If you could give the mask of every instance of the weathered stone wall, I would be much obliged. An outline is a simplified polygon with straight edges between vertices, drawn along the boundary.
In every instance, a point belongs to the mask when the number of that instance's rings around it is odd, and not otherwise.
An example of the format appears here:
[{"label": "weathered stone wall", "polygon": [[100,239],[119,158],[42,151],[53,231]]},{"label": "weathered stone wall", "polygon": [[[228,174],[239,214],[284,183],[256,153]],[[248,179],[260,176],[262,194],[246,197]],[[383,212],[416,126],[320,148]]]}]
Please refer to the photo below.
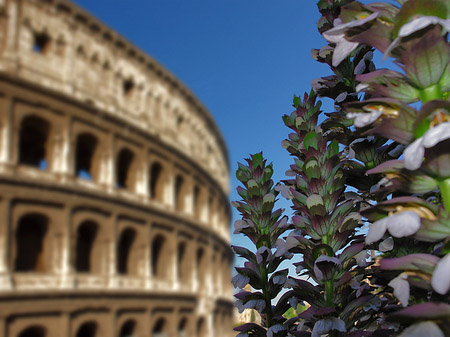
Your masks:
[{"label": "weathered stone wall", "polygon": [[225,144],[210,115],[189,90],[156,62],[82,10],[65,0],[0,0],[1,11],[0,18],[0,337],[60,336],[225,337],[231,336],[232,310],[230,275],[233,256],[229,246],[228,166]]}]

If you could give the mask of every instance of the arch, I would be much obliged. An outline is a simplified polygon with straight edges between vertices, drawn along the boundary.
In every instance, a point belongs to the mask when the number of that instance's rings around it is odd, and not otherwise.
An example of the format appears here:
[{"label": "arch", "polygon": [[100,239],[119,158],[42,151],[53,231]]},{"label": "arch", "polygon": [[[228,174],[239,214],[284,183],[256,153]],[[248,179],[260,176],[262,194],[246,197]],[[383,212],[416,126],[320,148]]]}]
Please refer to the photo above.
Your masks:
[{"label": "arch", "polygon": [[164,249],[166,244],[166,240],[164,236],[162,235],[157,235],[152,241],[152,255],[151,259],[152,265],[152,272],[153,276],[159,278],[163,278],[166,276],[165,273],[165,269],[166,269],[162,260],[163,260],[164,256]]},{"label": "arch", "polygon": [[39,214],[27,214],[20,218],[15,235],[16,247],[16,251],[14,267],[14,271],[24,272],[28,271],[45,272],[47,268],[45,249],[45,240],[48,229],[48,219],[45,215]]},{"label": "arch", "polygon": [[127,228],[122,231],[120,236],[117,248],[117,272],[120,274],[129,274],[131,270],[131,262],[130,255],[136,236],[136,231],[131,228]]},{"label": "arch", "polygon": [[20,164],[23,164],[37,167],[43,169],[47,169],[48,165],[48,142],[50,130],[50,124],[44,119],[35,115],[29,115],[22,120],[21,122],[19,134],[19,152],[18,159]]},{"label": "arch", "polygon": [[119,335],[119,337],[133,337],[135,332],[136,326],[136,321],[131,319],[128,319],[122,326]]},{"label": "arch", "polygon": [[93,272],[93,250],[98,231],[98,224],[89,220],[84,222],[78,227],[77,232],[76,240],[75,257],[75,270],[78,272]]},{"label": "arch", "polygon": [[162,173],[163,169],[162,165],[158,162],[156,162],[151,165],[150,171],[149,188],[150,198],[153,200],[162,201],[162,196],[163,192],[162,187]]},{"label": "arch", "polygon": [[97,324],[93,321],[89,321],[84,323],[78,328],[77,334],[76,332],[76,337],[95,337],[97,333]]},{"label": "arch", "polygon": [[177,250],[177,275],[179,280],[184,280],[186,277],[186,272],[184,267],[184,263],[186,251],[186,243],[181,241],[178,245]]},{"label": "arch", "polygon": [[201,214],[200,210],[201,206],[199,200],[200,202],[200,188],[196,185],[193,190],[193,210],[195,218],[199,219]]},{"label": "arch", "polygon": [[123,148],[118,154],[117,158],[116,173],[116,187],[123,188],[133,191],[134,187],[133,186],[132,171],[131,173],[132,166],[134,159],[134,153],[127,148]]},{"label": "arch", "polygon": [[98,141],[97,137],[96,137],[90,133],[80,133],[77,137],[75,153],[75,174],[76,176],[90,180],[95,180],[97,175],[96,168],[94,164],[94,160]]},{"label": "arch", "polygon": [[202,317],[200,317],[197,322],[196,335],[198,337],[206,337],[206,328],[205,319]]},{"label": "arch", "polygon": [[166,325],[167,327],[166,320],[163,318],[159,318],[153,327],[151,337],[168,337],[168,335],[165,330],[166,330]]},{"label": "arch", "polygon": [[187,325],[187,319],[188,318],[184,317],[182,318],[181,318],[179,323],[178,326],[177,333],[177,337],[186,337],[188,336]]},{"label": "arch", "polygon": [[32,46],[33,51],[40,54],[44,54],[48,51],[51,40],[50,36],[44,31],[42,32],[34,32],[33,37],[33,48]]},{"label": "arch", "polygon": [[200,291],[203,287],[203,283],[205,276],[205,254],[204,249],[201,247],[197,249],[196,253],[197,279],[199,287],[198,288]]},{"label": "arch", "polygon": [[37,326],[32,326],[25,329],[17,336],[19,337],[44,337],[47,335],[46,330],[45,328],[39,325],[35,325]]},{"label": "arch", "polygon": [[180,211],[184,211],[185,207],[184,202],[184,180],[182,176],[181,175],[177,175],[175,179],[174,192],[174,200],[175,210]]}]

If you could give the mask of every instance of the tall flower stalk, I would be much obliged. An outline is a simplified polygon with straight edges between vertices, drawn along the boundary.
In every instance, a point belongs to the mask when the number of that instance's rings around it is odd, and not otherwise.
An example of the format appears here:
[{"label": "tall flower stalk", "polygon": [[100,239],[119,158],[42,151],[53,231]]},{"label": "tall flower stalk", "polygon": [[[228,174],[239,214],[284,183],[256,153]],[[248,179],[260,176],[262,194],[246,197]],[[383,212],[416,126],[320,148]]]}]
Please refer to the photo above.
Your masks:
[{"label": "tall flower stalk", "polygon": [[[315,59],[329,66],[334,74],[311,81],[314,92],[301,98],[294,97],[294,111],[282,119],[292,132],[282,144],[295,159],[287,173],[290,178],[275,187],[262,179],[258,171],[267,169],[260,153],[248,160],[248,166],[240,166],[237,174],[244,187],[238,191],[243,200],[235,204],[244,217],[236,223],[236,230],[248,236],[255,243],[256,254],[242,248],[234,249],[248,260],[235,277],[235,284],[242,287],[249,283],[261,292],[238,294],[238,305],[256,308],[264,317],[262,327],[254,324],[239,328],[240,336],[416,336],[444,337],[450,334],[450,49],[448,41],[450,26],[450,2],[445,0],[399,0],[397,5],[380,2],[369,4],[348,0],[320,0],[317,5],[322,16],[318,22],[319,31],[330,44],[311,52]],[[291,201],[294,214],[289,221],[281,217],[281,211],[272,211],[277,192]],[[376,69],[372,61],[373,53],[377,51],[394,60],[399,69]],[[316,95],[334,100],[336,109],[319,124],[320,104],[316,102]],[[296,317],[288,319],[282,317],[283,310],[305,301],[311,306]],[[300,261],[294,263],[297,275],[288,275],[287,270],[275,271],[281,261],[298,255]],[[282,296],[278,296],[282,285],[285,289]]]}]

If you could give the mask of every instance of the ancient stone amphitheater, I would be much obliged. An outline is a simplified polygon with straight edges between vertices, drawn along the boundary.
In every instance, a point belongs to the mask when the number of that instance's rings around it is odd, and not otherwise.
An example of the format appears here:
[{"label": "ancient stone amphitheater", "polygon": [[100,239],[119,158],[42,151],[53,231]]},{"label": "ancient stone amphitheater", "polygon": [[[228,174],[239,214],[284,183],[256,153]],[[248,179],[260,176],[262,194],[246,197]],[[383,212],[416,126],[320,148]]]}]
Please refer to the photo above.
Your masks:
[{"label": "ancient stone amphitheater", "polygon": [[126,337],[226,337],[231,336],[232,314],[230,271],[233,256],[229,247],[228,164],[224,141],[210,114],[187,88],[157,62],[83,10],[66,0],[0,0],[0,337]]}]

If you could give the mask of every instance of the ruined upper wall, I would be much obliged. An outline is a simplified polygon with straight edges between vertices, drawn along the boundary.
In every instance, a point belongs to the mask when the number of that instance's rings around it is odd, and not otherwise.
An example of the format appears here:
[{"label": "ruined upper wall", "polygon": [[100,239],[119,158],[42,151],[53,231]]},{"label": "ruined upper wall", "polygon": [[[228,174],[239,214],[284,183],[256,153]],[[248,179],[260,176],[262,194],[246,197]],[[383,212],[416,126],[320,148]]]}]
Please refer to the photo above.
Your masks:
[{"label": "ruined upper wall", "polygon": [[137,128],[184,153],[207,171],[218,183],[224,191],[228,194],[228,161],[225,143],[211,115],[192,93],[168,71],[157,62],[82,9],[67,0],[0,0],[0,4],[3,8],[0,18],[0,70],[12,76],[35,83],[123,120],[124,124]]}]

